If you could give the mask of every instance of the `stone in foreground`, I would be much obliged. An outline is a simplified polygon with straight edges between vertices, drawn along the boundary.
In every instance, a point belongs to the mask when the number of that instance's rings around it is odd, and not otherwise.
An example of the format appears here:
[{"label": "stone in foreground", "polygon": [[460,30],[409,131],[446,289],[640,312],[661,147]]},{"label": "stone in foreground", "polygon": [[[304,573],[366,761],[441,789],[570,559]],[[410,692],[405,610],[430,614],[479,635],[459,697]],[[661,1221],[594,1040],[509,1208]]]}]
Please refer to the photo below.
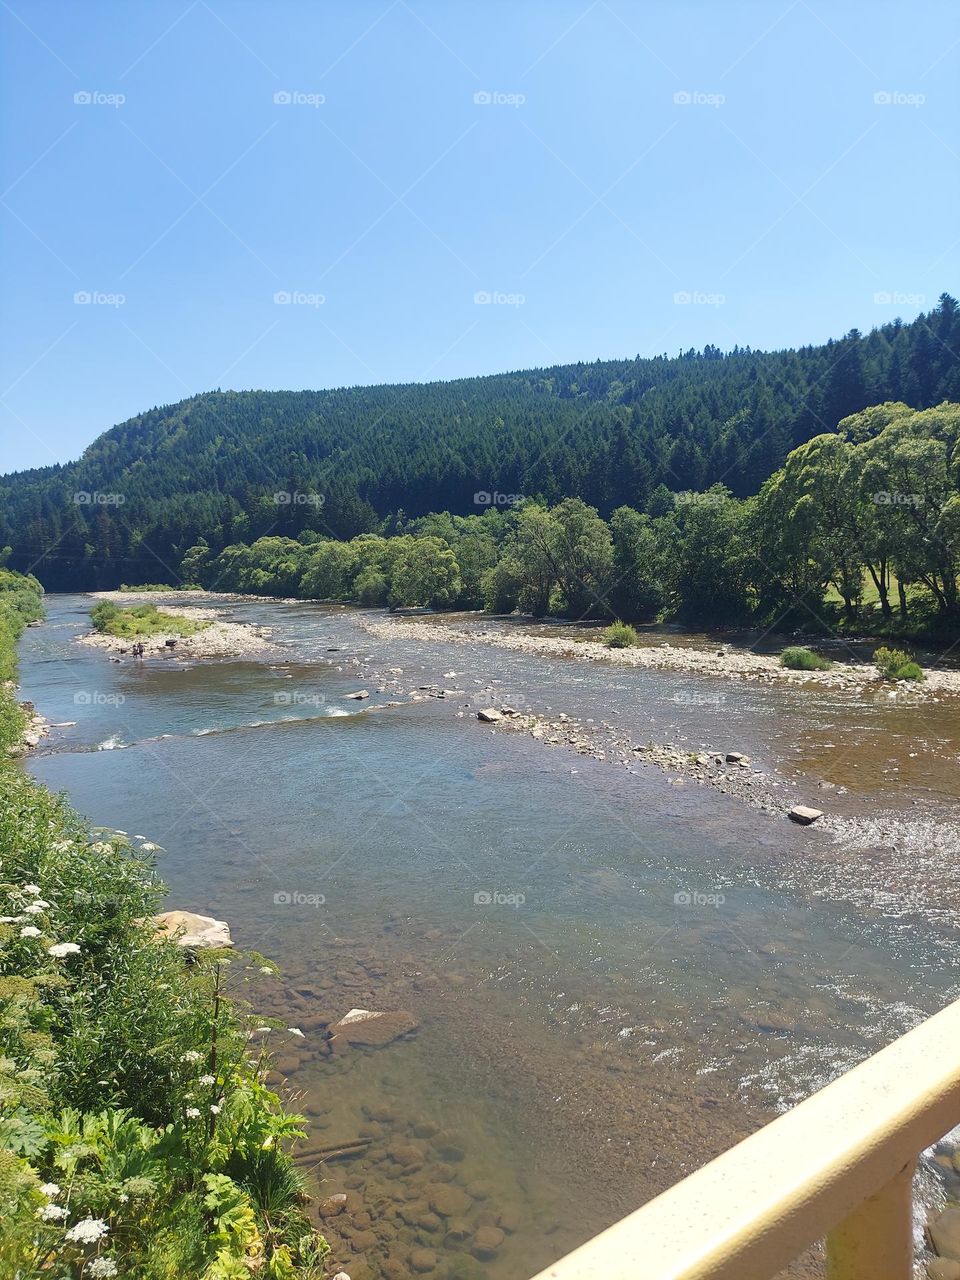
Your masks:
[{"label": "stone in foreground", "polygon": [[477,713],[477,720],[484,722],[495,723],[501,719],[501,713],[493,708],[480,709]]},{"label": "stone in foreground", "polygon": [[155,920],[159,932],[169,934],[174,941],[184,948],[199,949],[233,946],[229,926],[227,922],[187,911],[174,910],[158,915]]},{"label": "stone in foreground", "polygon": [[420,1022],[407,1010],[389,1012],[352,1009],[329,1029],[336,1040],[358,1047],[381,1047],[416,1030]]},{"label": "stone in foreground", "polygon": [[788,815],[794,822],[803,825],[809,825],[816,821],[823,816],[823,811],[810,807],[802,805],[797,805],[790,809]]},{"label": "stone in foreground", "polygon": [[946,1209],[935,1219],[930,1223],[929,1230],[934,1246],[941,1257],[954,1260],[960,1260],[960,1209],[952,1207]]}]

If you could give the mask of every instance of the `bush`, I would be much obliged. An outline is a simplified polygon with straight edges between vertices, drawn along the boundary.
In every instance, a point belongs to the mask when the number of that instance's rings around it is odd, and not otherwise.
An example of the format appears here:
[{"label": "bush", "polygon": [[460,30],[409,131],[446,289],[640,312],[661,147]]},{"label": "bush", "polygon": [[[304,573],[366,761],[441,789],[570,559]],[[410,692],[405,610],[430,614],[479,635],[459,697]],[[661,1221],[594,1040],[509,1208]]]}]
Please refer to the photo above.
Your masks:
[{"label": "bush", "polygon": [[120,608],[111,601],[101,601],[91,611],[91,621],[98,632],[117,637],[135,637],[174,632],[182,637],[192,635],[210,626],[209,622],[161,611],[155,604],[148,603]]},{"label": "bush", "polygon": [[626,648],[636,646],[639,642],[639,637],[635,628],[618,620],[613,623],[603,632],[602,641],[608,648]]},{"label": "bush", "polygon": [[876,650],[873,659],[880,673],[884,678],[894,680],[912,680],[921,681],[925,678],[922,669],[918,663],[905,651],[883,647]]},{"label": "bush", "polygon": [[780,662],[783,667],[793,670],[809,671],[830,669],[833,665],[831,661],[822,657],[809,649],[799,646],[793,646],[784,650],[781,655]]}]

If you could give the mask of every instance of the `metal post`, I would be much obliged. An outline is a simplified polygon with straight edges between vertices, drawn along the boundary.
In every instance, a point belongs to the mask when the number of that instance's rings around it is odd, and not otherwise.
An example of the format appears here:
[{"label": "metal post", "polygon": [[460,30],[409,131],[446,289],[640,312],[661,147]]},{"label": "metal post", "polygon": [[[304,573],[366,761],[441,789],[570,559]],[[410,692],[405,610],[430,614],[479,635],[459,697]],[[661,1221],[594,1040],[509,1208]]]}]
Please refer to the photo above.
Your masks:
[{"label": "metal post", "polygon": [[886,1186],[863,1202],[849,1217],[830,1232],[827,1238],[828,1280],[911,1280],[913,1273],[913,1208],[912,1183],[916,1160],[908,1163]]}]

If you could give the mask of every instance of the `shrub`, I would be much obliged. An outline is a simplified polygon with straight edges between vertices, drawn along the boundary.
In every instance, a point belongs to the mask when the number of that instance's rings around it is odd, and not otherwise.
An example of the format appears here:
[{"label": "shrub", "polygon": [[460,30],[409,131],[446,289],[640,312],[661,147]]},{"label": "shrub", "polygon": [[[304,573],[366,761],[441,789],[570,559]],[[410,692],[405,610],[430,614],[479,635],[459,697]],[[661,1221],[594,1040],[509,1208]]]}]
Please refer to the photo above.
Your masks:
[{"label": "shrub", "polygon": [[780,662],[783,667],[793,670],[809,671],[830,669],[833,665],[831,661],[804,647],[794,646],[786,649],[781,653]]},{"label": "shrub", "polygon": [[102,601],[91,610],[91,621],[98,632],[118,637],[134,637],[173,632],[181,636],[189,636],[207,628],[211,624],[204,620],[197,620],[162,611],[154,604],[148,603],[120,608],[111,601]]},{"label": "shrub", "polygon": [[882,647],[875,651],[873,660],[883,678],[894,680],[914,680],[921,681],[925,678],[922,669],[916,661],[905,651]]},{"label": "shrub", "polygon": [[635,628],[618,620],[609,626],[602,635],[602,641],[608,648],[626,648],[636,646],[639,642],[639,637]]}]

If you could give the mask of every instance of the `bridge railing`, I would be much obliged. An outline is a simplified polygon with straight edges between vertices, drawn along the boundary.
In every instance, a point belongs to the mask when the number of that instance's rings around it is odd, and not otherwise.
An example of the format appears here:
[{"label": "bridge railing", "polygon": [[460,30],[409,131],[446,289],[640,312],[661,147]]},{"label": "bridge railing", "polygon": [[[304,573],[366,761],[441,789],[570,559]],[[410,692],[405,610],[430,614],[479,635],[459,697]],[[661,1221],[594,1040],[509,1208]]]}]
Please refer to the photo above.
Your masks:
[{"label": "bridge railing", "polygon": [[826,1238],[828,1280],[912,1280],[914,1258],[912,1180],[918,1155],[960,1123],[960,1000],[951,1005],[650,1202],[540,1273],[534,1280],[769,1280],[816,1241]]}]

